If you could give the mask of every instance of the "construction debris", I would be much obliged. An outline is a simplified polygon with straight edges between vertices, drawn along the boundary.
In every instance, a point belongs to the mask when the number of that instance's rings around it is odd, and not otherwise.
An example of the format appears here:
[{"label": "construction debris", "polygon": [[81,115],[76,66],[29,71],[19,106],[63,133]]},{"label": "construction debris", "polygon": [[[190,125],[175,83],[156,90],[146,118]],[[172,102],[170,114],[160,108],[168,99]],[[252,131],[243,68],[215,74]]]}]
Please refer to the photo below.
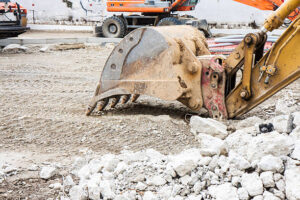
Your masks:
[{"label": "construction debris", "polygon": [[[164,155],[152,149],[144,150],[135,152],[124,150],[119,154],[108,154],[90,159],[82,157],[80,160],[88,160],[82,167],[78,168],[78,160],[74,163],[73,168],[70,172],[80,180],[74,184],[64,184],[69,194],[70,199],[100,199],[100,197],[107,199],[218,199],[249,199],[249,197],[256,199],[299,199],[300,195],[299,191],[300,175],[299,169],[300,159],[292,156],[297,153],[299,140],[294,142],[290,135],[281,135],[280,137],[276,131],[269,133],[256,135],[244,133],[247,139],[240,141],[239,129],[235,132],[224,139],[224,142],[229,144],[228,154],[211,154],[203,153],[203,147],[185,150],[178,154],[172,155],[173,154]],[[61,188],[60,184],[52,184],[50,187],[57,190]],[[209,119],[202,118],[202,123],[212,123]],[[207,136],[221,140],[217,137],[210,136],[211,132],[209,129]],[[243,148],[246,153],[244,157],[241,153],[240,148]],[[280,148],[276,148],[279,143],[282,144]],[[69,174],[67,178],[73,180]],[[194,122],[190,121],[193,127]],[[203,135],[207,134],[203,131]],[[259,148],[252,148],[256,146]]]}]

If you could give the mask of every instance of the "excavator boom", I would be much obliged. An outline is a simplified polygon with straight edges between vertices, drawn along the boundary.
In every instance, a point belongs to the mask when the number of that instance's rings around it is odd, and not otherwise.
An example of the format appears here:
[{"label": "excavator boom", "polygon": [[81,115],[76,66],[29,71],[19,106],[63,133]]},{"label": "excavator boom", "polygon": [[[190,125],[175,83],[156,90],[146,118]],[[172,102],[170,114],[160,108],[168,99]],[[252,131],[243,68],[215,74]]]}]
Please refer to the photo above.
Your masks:
[{"label": "excavator boom", "polygon": [[[147,95],[157,97],[164,100],[177,100],[193,110],[198,111],[203,107],[207,109],[210,117],[227,119],[242,115],[261,103],[300,77],[300,50],[299,46],[300,40],[300,16],[291,24],[268,52],[263,54],[264,47],[267,37],[267,32],[278,28],[292,11],[300,5],[300,0],[289,0],[267,18],[260,32],[247,34],[244,39],[228,57],[210,55],[204,36],[195,28],[188,26],[174,26],[138,29],[128,34],[112,52],[107,61],[103,70],[94,96],[87,111],[89,116],[98,104],[98,111],[108,108],[114,108],[118,102],[125,103],[130,100],[135,101],[139,95]],[[241,81],[237,82],[237,73],[241,69],[243,74]]]}]

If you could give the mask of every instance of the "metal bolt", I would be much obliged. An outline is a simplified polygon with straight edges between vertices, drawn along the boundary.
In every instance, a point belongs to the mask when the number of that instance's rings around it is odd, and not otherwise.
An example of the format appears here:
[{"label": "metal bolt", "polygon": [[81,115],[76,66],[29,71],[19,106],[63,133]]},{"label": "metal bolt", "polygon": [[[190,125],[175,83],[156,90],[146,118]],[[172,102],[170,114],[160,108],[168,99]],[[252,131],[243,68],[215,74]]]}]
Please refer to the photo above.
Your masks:
[{"label": "metal bolt", "polygon": [[235,60],[236,59],[239,59],[240,57],[239,51],[238,53],[237,51],[234,55]]},{"label": "metal bolt", "polygon": [[245,98],[247,94],[247,92],[246,91],[242,91],[240,94],[241,98]]},{"label": "metal bolt", "polygon": [[247,44],[250,44],[252,41],[252,37],[250,36],[246,36],[244,40]]}]

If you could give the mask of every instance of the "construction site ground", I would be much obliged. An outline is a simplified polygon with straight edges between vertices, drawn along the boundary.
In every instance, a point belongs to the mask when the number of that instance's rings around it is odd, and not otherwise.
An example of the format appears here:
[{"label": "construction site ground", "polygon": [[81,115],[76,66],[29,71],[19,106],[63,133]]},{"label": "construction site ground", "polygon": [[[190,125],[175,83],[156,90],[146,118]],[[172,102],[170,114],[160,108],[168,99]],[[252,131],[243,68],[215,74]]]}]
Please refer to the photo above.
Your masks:
[{"label": "construction site ground", "polygon": [[[56,163],[67,172],[75,157],[85,155],[90,153],[100,155],[107,153],[118,153],[124,149],[136,151],[149,148],[155,149],[162,153],[177,153],[187,148],[198,147],[199,143],[190,131],[188,120],[191,114],[188,109],[177,102],[166,102],[148,97],[142,97],[135,103],[130,103],[102,113],[95,113],[90,117],[85,116],[86,109],[96,87],[103,66],[112,48],[101,46],[89,46],[89,47],[72,50],[52,50],[44,53],[37,51],[29,53],[0,53],[0,163],[6,163],[18,169],[18,173],[9,177],[0,184],[0,199],[17,199],[21,198],[36,199],[45,199],[56,196],[57,191],[49,188],[50,181],[39,179],[39,171],[31,170],[35,166],[42,166],[51,163]],[[300,79],[255,109],[243,116],[258,116],[265,119],[275,115],[275,107],[277,100],[292,94],[291,99],[299,104],[300,98],[299,91]],[[236,123],[233,121],[228,121],[227,124]]]}]

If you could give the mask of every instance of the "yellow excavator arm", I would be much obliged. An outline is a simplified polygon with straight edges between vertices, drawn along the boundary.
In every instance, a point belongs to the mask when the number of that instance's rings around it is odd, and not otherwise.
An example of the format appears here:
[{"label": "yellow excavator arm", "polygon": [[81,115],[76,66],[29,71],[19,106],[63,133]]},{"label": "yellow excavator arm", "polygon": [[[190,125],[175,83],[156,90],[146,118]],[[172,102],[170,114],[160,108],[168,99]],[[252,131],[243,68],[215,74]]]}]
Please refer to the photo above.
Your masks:
[{"label": "yellow excavator arm", "polygon": [[[242,115],[261,103],[300,77],[300,16],[291,24],[267,53],[263,52],[267,37],[266,33],[279,27],[287,16],[300,5],[300,0],[288,0],[267,18],[260,32],[248,34],[233,52],[227,57],[210,55],[204,36],[197,30],[189,26],[150,27],[138,29],[128,34],[114,49],[106,62],[94,95],[86,113],[89,116],[98,104],[98,110],[101,111],[106,108],[113,108],[119,103],[125,104],[129,101],[135,101],[140,94],[157,97],[164,100],[177,100],[193,110],[198,112],[203,106],[207,109],[211,117],[227,119]],[[237,73],[241,69],[243,73],[241,81],[237,83]]]}]

